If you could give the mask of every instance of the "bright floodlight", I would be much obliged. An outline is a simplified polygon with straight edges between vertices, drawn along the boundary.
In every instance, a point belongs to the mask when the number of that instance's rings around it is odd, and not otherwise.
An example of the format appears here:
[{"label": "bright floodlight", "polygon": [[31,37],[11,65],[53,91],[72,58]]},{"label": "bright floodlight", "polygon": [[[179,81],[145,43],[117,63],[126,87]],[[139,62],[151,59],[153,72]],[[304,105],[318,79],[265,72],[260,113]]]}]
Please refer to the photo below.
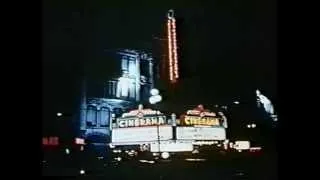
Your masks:
[{"label": "bright floodlight", "polygon": [[170,155],[168,152],[163,152],[162,154],[161,152],[161,157],[164,159],[168,159]]},{"label": "bright floodlight", "polygon": [[251,128],[251,125],[247,125],[247,128]]},{"label": "bright floodlight", "polygon": [[62,113],[58,112],[57,115],[58,116],[62,116]]},{"label": "bright floodlight", "polygon": [[251,127],[254,128],[256,127],[256,124],[252,124]]},{"label": "bright floodlight", "polygon": [[238,101],[234,101],[234,104],[239,104],[241,102]]},{"label": "bright floodlight", "polygon": [[157,89],[151,89],[150,94],[153,96],[159,95],[159,90]]}]

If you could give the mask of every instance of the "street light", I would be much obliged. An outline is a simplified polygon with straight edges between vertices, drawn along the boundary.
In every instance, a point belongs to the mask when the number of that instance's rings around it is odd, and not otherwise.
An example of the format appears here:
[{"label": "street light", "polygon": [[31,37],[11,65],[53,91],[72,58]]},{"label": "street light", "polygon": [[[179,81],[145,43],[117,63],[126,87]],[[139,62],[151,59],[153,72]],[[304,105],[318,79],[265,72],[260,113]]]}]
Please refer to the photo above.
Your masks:
[{"label": "street light", "polygon": [[251,125],[249,124],[248,123],[247,128],[251,128]]},{"label": "street light", "polygon": [[157,89],[151,89],[150,94],[153,96],[159,95],[159,90]]},{"label": "street light", "polygon": [[57,115],[58,117],[62,116],[62,113],[58,112]]},{"label": "street light", "polygon": [[254,128],[256,127],[256,124],[252,124],[251,127]]},{"label": "street light", "polygon": [[238,101],[234,101],[234,104],[240,104],[240,102]]}]

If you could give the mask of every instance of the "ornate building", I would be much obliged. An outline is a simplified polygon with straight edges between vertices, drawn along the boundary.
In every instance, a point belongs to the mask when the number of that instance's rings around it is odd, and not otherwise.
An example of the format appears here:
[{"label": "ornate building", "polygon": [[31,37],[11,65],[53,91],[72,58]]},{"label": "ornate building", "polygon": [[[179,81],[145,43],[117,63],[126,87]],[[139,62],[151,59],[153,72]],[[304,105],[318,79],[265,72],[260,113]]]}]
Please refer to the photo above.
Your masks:
[{"label": "ornate building", "polygon": [[109,128],[112,116],[118,116],[129,109],[135,107],[139,103],[143,103],[148,101],[150,91],[154,86],[153,57],[149,54],[138,51],[125,49],[112,53],[112,60],[116,61],[117,68],[119,68],[118,75],[106,81],[104,88],[104,92],[102,97],[87,97],[87,91],[89,88],[86,83],[83,84],[82,91],[82,98],[80,112],[80,129],[81,135],[87,138],[92,135],[95,136],[107,138],[110,136],[110,128]]}]

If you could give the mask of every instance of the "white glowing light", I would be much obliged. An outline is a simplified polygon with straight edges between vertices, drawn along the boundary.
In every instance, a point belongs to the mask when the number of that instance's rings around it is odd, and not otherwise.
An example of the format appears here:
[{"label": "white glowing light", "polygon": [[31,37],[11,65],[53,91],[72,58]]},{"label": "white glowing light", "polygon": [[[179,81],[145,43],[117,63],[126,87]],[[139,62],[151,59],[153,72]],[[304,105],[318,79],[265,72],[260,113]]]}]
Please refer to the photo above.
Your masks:
[{"label": "white glowing light", "polygon": [[240,102],[238,101],[234,101],[234,104],[240,104]]},{"label": "white glowing light", "polygon": [[146,163],[153,164],[156,162],[154,161],[142,160],[138,160],[142,163]]},{"label": "white glowing light", "polygon": [[192,154],[198,154],[199,152],[199,150],[195,149],[196,150],[192,151]]},{"label": "white glowing light", "polygon": [[251,128],[251,125],[247,125],[247,128]]},{"label": "white glowing light", "polygon": [[238,150],[248,150],[250,147],[250,141],[236,141],[234,145],[234,148]]},{"label": "white glowing light", "polygon": [[251,127],[254,128],[256,127],[256,124],[252,124]]},{"label": "white glowing light", "polygon": [[115,149],[114,151],[113,149],[113,153],[121,153],[123,151],[119,150]]},{"label": "white glowing light", "polygon": [[67,148],[66,147],[65,152],[66,154],[70,154],[70,150]]},{"label": "white glowing light", "polygon": [[156,95],[155,97],[154,95],[156,102],[158,102],[162,101],[162,96],[160,95]]},{"label": "white glowing light", "polygon": [[83,174],[81,175],[85,174],[85,170],[81,169],[80,172],[80,174]]},{"label": "white glowing light", "polygon": [[144,126],[146,127],[140,127],[120,128],[116,128],[112,130],[112,136],[111,136],[113,145],[114,144],[120,145],[123,144],[140,144],[143,142],[157,141],[159,138],[158,134],[159,136],[160,134],[160,140],[169,140],[173,138],[173,131],[171,126],[160,126],[159,128],[155,126],[150,127]]},{"label": "white glowing light", "polygon": [[162,101],[162,96],[160,95],[154,95],[156,96],[151,96],[149,99],[150,104],[155,104]]},{"label": "white glowing light", "polygon": [[188,161],[195,162],[193,161],[198,162],[206,161],[206,159],[196,159],[192,158],[188,158],[184,160]]},{"label": "white glowing light", "polygon": [[149,99],[149,103],[151,104],[155,104],[156,102],[154,95],[153,97],[152,95]]},{"label": "white glowing light", "polygon": [[159,90],[157,89],[151,89],[150,94],[153,96],[159,95]]},{"label": "white glowing light", "polygon": [[[210,141],[217,140],[225,140],[226,138],[226,130],[225,128],[217,127],[177,127],[176,132],[177,139],[181,139],[200,140],[204,141],[207,140],[212,140]],[[201,144],[205,143],[205,142],[201,142]],[[214,143],[212,142],[206,142],[208,143]]]},{"label": "white glowing light", "polygon": [[171,155],[167,152],[163,152],[162,154],[161,152],[161,157],[164,159],[168,159],[170,156]]},{"label": "white glowing light", "polygon": [[274,112],[274,108],[272,102],[258,90],[256,90],[257,102],[258,100],[258,106],[260,106],[260,102],[262,104],[266,112],[270,114],[271,115],[275,114]]},{"label": "white glowing light", "polygon": [[111,143],[109,143],[109,147],[111,148],[115,148],[115,146]]},{"label": "white glowing light", "polygon": [[58,112],[57,115],[58,117],[62,116],[62,113]]}]

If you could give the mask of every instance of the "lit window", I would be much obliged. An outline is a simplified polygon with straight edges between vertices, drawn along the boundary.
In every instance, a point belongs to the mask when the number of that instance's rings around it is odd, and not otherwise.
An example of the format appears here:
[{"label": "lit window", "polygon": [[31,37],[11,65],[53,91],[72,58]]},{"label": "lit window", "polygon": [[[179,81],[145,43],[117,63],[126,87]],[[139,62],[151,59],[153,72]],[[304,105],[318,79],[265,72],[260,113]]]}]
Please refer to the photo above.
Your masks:
[{"label": "lit window", "polygon": [[110,118],[110,112],[108,108],[107,107],[103,107],[101,110],[101,126],[107,126]]},{"label": "lit window", "polygon": [[129,90],[130,86],[133,82],[132,82],[133,80],[129,78],[125,77],[120,77],[122,78],[119,78],[117,89],[117,97],[128,97],[129,94]]},{"label": "lit window", "polygon": [[124,56],[122,59],[122,65],[121,63],[122,70],[126,71],[127,69],[128,71],[128,61]]},{"label": "lit window", "polygon": [[92,106],[89,106],[87,112],[87,119],[88,125],[95,125],[96,123],[96,108]]},{"label": "lit window", "polygon": [[135,83],[131,83],[130,86],[129,94],[130,98],[135,98]]},{"label": "lit window", "polygon": [[129,61],[129,75],[136,75],[136,71],[135,62],[133,61]]}]

